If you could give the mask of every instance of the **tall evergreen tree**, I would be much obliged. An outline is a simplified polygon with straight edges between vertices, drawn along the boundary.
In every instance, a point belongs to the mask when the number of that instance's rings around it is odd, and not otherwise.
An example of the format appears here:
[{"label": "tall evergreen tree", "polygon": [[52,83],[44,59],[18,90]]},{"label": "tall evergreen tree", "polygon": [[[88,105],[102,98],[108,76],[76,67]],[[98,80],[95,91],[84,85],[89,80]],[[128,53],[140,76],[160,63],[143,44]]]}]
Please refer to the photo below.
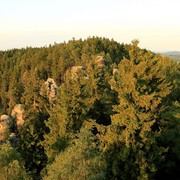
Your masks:
[{"label": "tall evergreen tree", "polygon": [[79,131],[85,120],[88,120],[88,113],[94,101],[91,80],[81,75],[81,74],[77,77],[73,77],[71,73],[67,72],[65,81],[61,86],[58,93],[57,102],[50,112],[50,117],[46,123],[46,124],[50,131],[45,137],[44,145],[46,150],[46,153],[49,158],[54,156],[57,153],[63,149],[67,144],[68,139],[74,138],[73,137],[75,133],[79,132]]},{"label": "tall evergreen tree", "polygon": [[45,154],[43,145],[41,143],[44,139],[44,134],[48,131],[44,122],[48,119],[49,115],[47,111],[49,105],[47,97],[43,96],[41,93],[42,81],[38,78],[36,69],[35,69],[29,77],[27,73],[25,73],[23,78],[24,88],[24,92],[21,100],[23,103],[25,108],[25,112],[24,117],[25,122],[21,128],[19,128],[20,146],[19,148],[22,155],[25,160],[25,166],[28,171],[35,177],[38,179],[40,178],[40,171],[45,167],[47,160],[46,154]]},{"label": "tall evergreen tree", "polygon": [[130,53],[130,59],[123,59],[120,63],[118,67],[119,72],[115,79],[111,81],[113,89],[118,93],[119,104],[114,106],[114,114],[112,117],[112,124],[108,135],[110,139],[110,146],[112,146],[110,151],[113,156],[117,156],[117,158],[113,157],[111,158],[112,168],[110,174],[116,178],[125,179],[152,179],[157,169],[157,165],[163,158],[163,153],[167,150],[164,148],[159,146],[157,142],[157,137],[160,136],[162,124],[162,120],[160,117],[164,109],[164,98],[170,93],[171,89],[170,84],[166,82],[166,70],[161,63],[161,59],[157,58],[153,53],[140,50],[137,46],[138,42],[134,40]]}]

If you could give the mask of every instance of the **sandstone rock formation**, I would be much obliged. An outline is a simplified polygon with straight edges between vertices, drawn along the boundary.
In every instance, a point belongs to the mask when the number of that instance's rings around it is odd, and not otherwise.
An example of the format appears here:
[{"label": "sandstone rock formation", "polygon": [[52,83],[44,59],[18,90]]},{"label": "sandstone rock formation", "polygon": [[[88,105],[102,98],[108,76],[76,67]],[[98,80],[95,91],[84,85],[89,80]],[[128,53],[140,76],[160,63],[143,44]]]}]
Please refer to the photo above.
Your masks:
[{"label": "sandstone rock formation", "polygon": [[55,83],[54,79],[50,78],[49,77],[45,83],[45,87],[47,94],[48,97],[50,101],[54,101],[57,95],[57,92],[58,88],[56,82]]},{"label": "sandstone rock formation", "polygon": [[20,127],[24,124],[24,119],[23,115],[24,113],[24,109],[22,104],[18,104],[16,105],[15,105],[11,113],[11,116],[15,118],[17,126]]},{"label": "sandstone rock formation", "polygon": [[103,57],[105,56],[97,56],[95,60],[95,62],[99,68],[102,68],[106,66],[107,62],[105,58]]},{"label": "sandstone rock formation", "polygon": [[10,116],[9,118],[9,116],[4,114],[5,115],[1,115],[0,118],[0,122],[3,121],[7,121],[5,122],[9,121]]},{"label": "sandstone rock formation", "polygon": [[7,130],[9,126],[10,121],[10,117],[7,115],[1,115],[0,120],[0,140],[1,142],[4,138],[4,134]]},{"label": "sandstone rock formation", "polygon": [[[120,71],[116,68],[113,68],[113,73],[112,71],[113,75],[112,77],[115,81],[117,79],[119,72]],[[115,90],[114,89],[111,84],[111,90]]]},{"label": "sandstone rock formation", "polygon": [[73,78],[81,76],[86,76],[86,68],[83,66],[73,66],[71,69],[71,74]]}]

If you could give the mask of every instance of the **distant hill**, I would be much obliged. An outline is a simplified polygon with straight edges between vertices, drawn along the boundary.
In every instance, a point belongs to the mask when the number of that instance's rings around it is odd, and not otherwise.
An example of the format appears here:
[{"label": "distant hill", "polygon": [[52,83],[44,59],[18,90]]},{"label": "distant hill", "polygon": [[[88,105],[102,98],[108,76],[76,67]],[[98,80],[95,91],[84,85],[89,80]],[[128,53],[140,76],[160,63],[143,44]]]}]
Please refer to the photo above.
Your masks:
[{"label": "distant hill", "polygon": [[169,51],[162,54],[171,55],[176,55],[174,56],[179,55],[180,57],[180,51]]},{"label": "distant hill", "polygon": [[180,51],[167,51],[169,52],[160,53],[163,55],[170,57],[172,60],[180,62]]}]

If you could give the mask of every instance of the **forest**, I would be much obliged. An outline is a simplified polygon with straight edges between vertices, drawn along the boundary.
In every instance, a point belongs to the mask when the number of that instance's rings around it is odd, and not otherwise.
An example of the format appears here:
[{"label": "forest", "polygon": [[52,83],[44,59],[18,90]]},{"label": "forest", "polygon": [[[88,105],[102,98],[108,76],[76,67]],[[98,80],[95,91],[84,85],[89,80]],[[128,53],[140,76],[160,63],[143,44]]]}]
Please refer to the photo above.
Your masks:
[{"label": "forest", "polygon": [[133,40],[131,44],[121,44],[112,39],[97,37],[90,37],[84,40],[77,40],[73,39],[63,43],[55,43],[47,47],[35,48],[30,47],[0,51],[0,180],[85,180],[132,180],[171,179],[175,180],[180,178],[180,79],[180,64],[163,55],[157,54],[145,49],[138,48],[138,40]]}]

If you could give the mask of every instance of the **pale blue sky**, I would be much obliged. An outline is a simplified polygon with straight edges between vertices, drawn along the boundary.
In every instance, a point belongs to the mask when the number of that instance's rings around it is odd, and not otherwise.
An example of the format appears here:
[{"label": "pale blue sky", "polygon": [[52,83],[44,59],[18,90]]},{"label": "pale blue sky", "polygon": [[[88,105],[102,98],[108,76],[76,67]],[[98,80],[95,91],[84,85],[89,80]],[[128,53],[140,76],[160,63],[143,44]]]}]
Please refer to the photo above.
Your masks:
[{"label": "pale blue sky", "polygon": [[52,44],[55,42],[59,43],[65,41],[67,41],[75,37],[75,39],[86,38],[89,36],[98,36],[112,38],[121,43],[129,43],[134,39],[140,39],[140,47],[149,49],[155,51],[176,50],[180,50],[180,0],[0,0],[0,50],[15,48],[19,48],[28,46],[37,47]]}]

